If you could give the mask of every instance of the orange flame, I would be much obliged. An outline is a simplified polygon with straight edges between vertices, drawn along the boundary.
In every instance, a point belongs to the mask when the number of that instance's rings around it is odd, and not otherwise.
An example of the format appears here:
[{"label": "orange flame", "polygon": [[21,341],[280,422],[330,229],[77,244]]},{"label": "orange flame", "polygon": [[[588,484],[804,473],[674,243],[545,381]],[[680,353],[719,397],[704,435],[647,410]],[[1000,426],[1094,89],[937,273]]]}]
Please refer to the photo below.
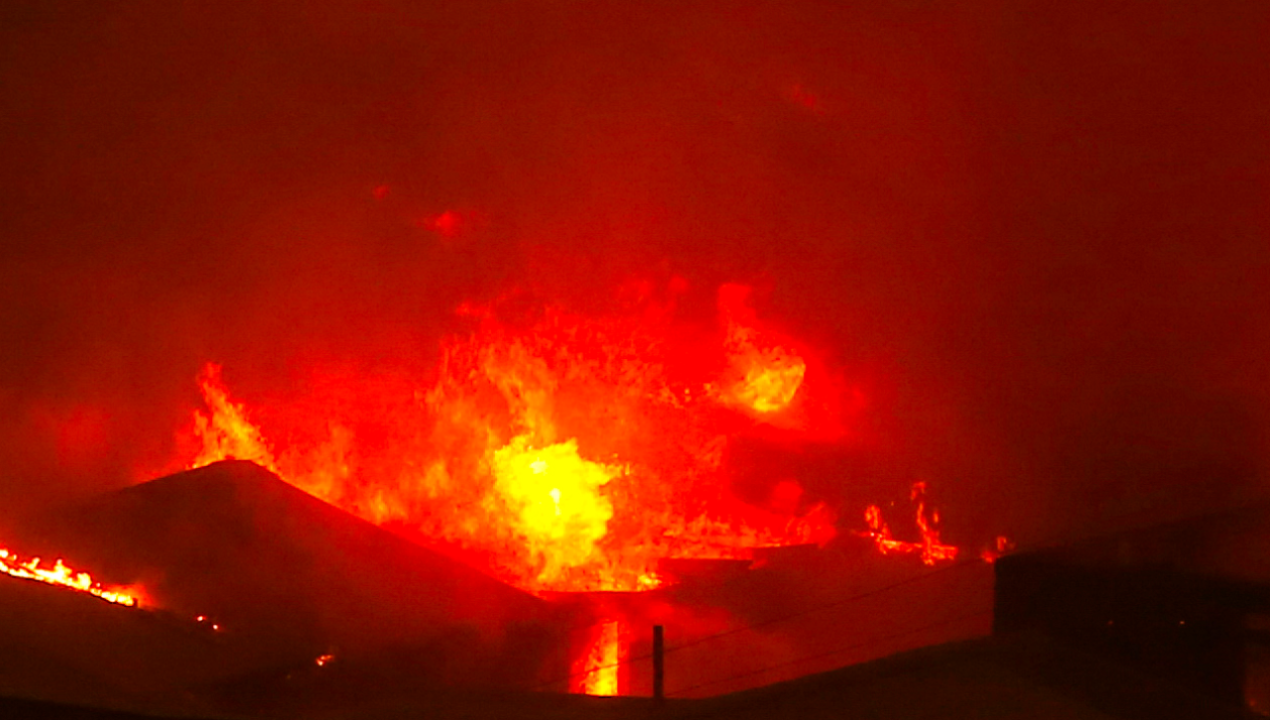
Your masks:
[{"label": "orange flame", "polygon": [[0,570],[12,577],[37,581],[86,593],[111,603],[134,607],[140,605],[140,593],[137,589],[120,587],[108,588],[101,586],[89,573],[76,571],[66,566],[60,558],[56,560],[51,568],[41,567],[41,559],[37,557],[24,562],[8,549],[0,548]]},{"label": "orange flame", "polygon": [[[724,285],[718,291],[718,334],[675,345],[686,329],[674,319],[674,283],[670,300],[658,304],[641,285],[635,308],[605,317],[585,317],[555,306],[462,305],[458,314],[475,325],[468,334],[446,338],[435,378],[425,383],[403,376],[315,375],[313,395],[288,406],[270,406],[268,436],[246,404],[233,400],[216,364],[207,364],[198,379],[207,410],[195,412],[191,430],[196,447],[191,468],[231,457],[257,462],[304,491],[365,519],[420,539],[527,591],[641,591],[662,585],[657,563],[665,558],[752,559],[753,548],[826,543],[836,535],[836,513],[824,504],[808,502],[795,479],[780,478],[766,508],[734,496],[724,453],[738,434],[760,425],[775,426],[816,443],[841,436],[840,404],[822,394],[842,386],[809,370],[810,353],[757,320],[746,285]],[[876,505],[866,510],[869,536],[882,554],[917,554],[927,566],[956,558],[959,549],[940,542],[937,513],[927,514],[924,483],[912,488],[921,542],[896,541]],[[614,620],[598,625],[587,649],[575,661],[573,691],[599,695],[619,694],[623,627]]]},{"label": "orange flame", "polygon": [[493,453],[494,490],[498,494],[489,501],[503,504],[519,533],[528,539],[535,555],[534,564],[540,568],[536,581],[546,584],[559,580],[567,568],[585,565],[597,550],[596,543],[607,534],[607,524],[613,513],[611,501],[599,492],[601,488],[621,472],[620,468],[587,461],[579,456],[575,439],[538,449],[529,448],[527,436],[521,436]]},{"label": "orange flame", "polygon": [[726,391],[724,397],[732,402],[744,405],[760,413],[772,413],[783,409],[791,403],[805,375],[806,365],[799,357],[780,347],[761,349],[756,347],[746,338],[737,342],[743,343],[732,357],[733,366],[742,378]]},{"label": "orange flame", "polygon": [[996,537],[994,547],[984,549],[980,554],[981,559],[988,563],[993,563],[1002,556],[1014,550],[1016,545],[1007,537],[1003,535]]},{"label": "orange flame", "polygon": [[245,407],[231,400],[221,378],[221,365],[207,362],[198,378],[198,383],[208,410],[207,414],[196,410],[193,416],[195,436],[201,441],[201,449],[188,467],[197,468],[224,459],[249,460],[276,473],[277,467],[259,429],[249,421]]},{"label": "orange flame", "polygon": [[461,313],[479,323],[474,333],[447,339],[437,378],[431,385],[346,386],[367,380],[342,378],[335,389],[356,399],[343,403],[314,400],[325,412],[320,429],[299,427],[317,414],[298,407],[287,447],[276,452],[244,404],[233,400],[216,365],[209,365],[198,377],[208,411],[195,413],[193,428],[200,449],[192,466],[230,457],[255,461],[303,490],[371,521],[409,531],[519,587],[532,591],[646,590],[658,586],[657,561],[666,557],[749,558],[753,547],[824,543],[836,535],[834,513],[822,504],[803,503],[784,509],[762,508],[734,497],[722,456],[732,436],[717,423],[717,407],[740,407],[761,416],[788,406],[804,381],[806,363],[759,332],[741,285],[720,289],[720,312],[726,331],[719,350],[727,365],[717,381],[696,386],[675,378],[694,375],[682,364],[712,362],[668,352],[672,306],[648,304],[633,313],[591,319],[547,305],[531,323],[502,321],[499,305],[462,307]]},{"label": "orange flame", "polygon": [[719,306],[726,325],[725,351],[728,361],[725,385],[714,390],[721,403],[747,408],[761,414],[775,413],[789,406],[800,388],[806,373],[806,363],[797,353],[778,344],[759,328],[748,304],[750,289],[746,286],[732,284],[721,287],[719,295]]},{"label": "orange flame", "polygon": [[867,506],[865,513],[865,520],[870,530],[861,533],[873,540],[877,548],[883,555],[896,554],[919,554],[924,564],[932,566],[939,561],[954,560],[959,552],[957,547],[941,543],[938,528],[938,513],[934,512],[929,520],[926,515],[925,493],[926,487],[924,482],[914,483],[910,497],[916,504],[916,524],[923,540],[919,542],[908,542],[894,539],[888,526],[882,516],[880,508],[875,505]]},{"label": "orange flame", "polygon": [[621,694],[620,679],[620,664],[623,656],[622,627],[620,621],[606,621],[595,627],[589,647],[580,655],[574,664],[574,679],[569,692],[600,696],[616,696]]}]

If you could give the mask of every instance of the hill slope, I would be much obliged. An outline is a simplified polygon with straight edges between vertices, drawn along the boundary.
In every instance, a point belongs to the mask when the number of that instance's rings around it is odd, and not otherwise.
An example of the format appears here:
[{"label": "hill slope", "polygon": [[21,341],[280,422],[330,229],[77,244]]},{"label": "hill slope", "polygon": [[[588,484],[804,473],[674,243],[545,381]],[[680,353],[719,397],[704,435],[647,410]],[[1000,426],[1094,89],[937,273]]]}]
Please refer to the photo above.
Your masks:
[{"label": "hill slope", "polygon": [[112,492],[28,523],[20,535],[24,552],[62,557],[112,583],[140,583],[152,604],[185,619],[201,615],[220,626],[221,641],[245,644],[262,664],[281,668],[311,664],[316,656],[333,652],[342,662],[408,655],[430,666],[417,671],[447,682],[512,686],[532,684],[545,658],[556,650],[548,604],[438,554],[411,543],[295,489],[261,467],[242,461],[226,461]]}]

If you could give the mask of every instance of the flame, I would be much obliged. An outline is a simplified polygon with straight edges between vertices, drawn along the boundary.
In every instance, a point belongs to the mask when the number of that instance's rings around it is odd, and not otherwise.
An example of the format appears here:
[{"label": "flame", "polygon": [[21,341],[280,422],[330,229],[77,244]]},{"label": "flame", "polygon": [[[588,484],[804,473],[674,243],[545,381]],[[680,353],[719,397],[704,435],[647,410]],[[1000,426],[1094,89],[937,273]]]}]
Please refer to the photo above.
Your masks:
[{"label": "flame", "polygon": [[314,662],[319,667],[324,667],[335,660],[335,655],[328,653],[317,656]]},{"label": "flame", "polygon": [[[617,312],[592,317],[512,295],[486,305],[466,303],[457,310],[470,329],[442,340],[440,364],[426,381],[405,373],[372,375],[344,370],[315,370],[310,394],[269,408],[267,434],[257,412],[233,398],[218,365],[209,363],[197,377],[206,407],[193,414],[189,468],[229,458],[255,461],[302,490],[360,517],[412,537],[532,593],[652,590],[662,585],[658,562],[666,558],[752,559],[754,548],[826,543],[836,536],[836,513],[826,505],[806,499],[797,478],[772,478],[771,502],[762,507],[733,495],[725,453],[736,437],[768,425],[810,443],[837,440],[845,431],[840,413],[866,404],[857,387],[848,406],[826,396],[847,387],[808,366],[813,354],[759,320],[752,307],[750,287],[728,283],[717,290],[717,325],[710,331],[676,318],[674,297],[687,286],[680,280],[669,285],[670,298],[657,299],[648,283],[634,288],[634,300]],[[866,509],[867,532],[881,554],[916,554],[927,566],[956,558],[959,548],[940,542],[938,512],[927,513],[924,482],[912,489],[919,543],[894,539],[876,504]],[[621,692],[617,665],[624,653],[621,622],[599,624],[574,665],[574,691],[603,696]]]},{"label": "flame", "polygon": [[792,401],[805,375],[806,365],[799,357],[780,347],[761,349],[755,346],[747,338],[736,341],[740,346],[732,358],[733,366],[741,377],[725,394],[725,398],[733,402],[747,406],[760,413],[772,413],[786,408]]},{"label": "flame", "polygon": [[926,486],[925,482],[917,482],[912,488],[910,499],[916,503],[916,517],[915,522],[922,538],[920,542],[908,542],[894,539],[889,527],[883,518],[880,508],[875,505],[867,506],[865,513],[865,520],[869,530],[861,534],[872,539],[878,550],[884,555],[897,554],[919,554],[924,564],[932,566],[938,562],[954,560],[959,552],[957,547],[941,543],[938,528],[939,518],[937,512],[932,513],[931,519],[927,519],[925,498]]},{"label": "flame", "polygon": [[622,640],[622,625],[618,620],[602,622],[593,629],[589,646],[578,657],[574,664],[574,679],[569,692],[600,696],[616,696],[621,694],[620,675],[623,645]]},{"label": "flame", "polygon": [[1002,556],[1014,550],[1016,545],[1007,537],[1002,535],[995,538],[994,548],[985,548],[980,554],[981,559],[988,563],[993,563]]},{"label": "flame", "polygon": [[601,488],[621,472],[620,468],[587,461],[578,455],[576,440],[571,440],[538,449],[529,448],[527,436],[521,436],[493,453],[494,488],[497,494],[490,501],[506,505],[519,533],[528,541],[534,555],[534,565],[541,568],[536,580],[548,585],[560,578],[566,569],[586,564],[596,550],[596,543],[606,535],[608,522],[614,513],[611,501],[599,492]]},{"label": "flame", "polygon": [[134,607],[140,605],[140,593],[137,589],[120,587],[108,588],[101,586],[88,572],[76,571],[66,566],[60,558],[56,560],[51,568],[41,566],[41,559],[37,557],[23,562],[13,551],[0,547],[0,570],[12,577],[37,581],[70,589],[89,594],[111,603]]},{"label": "flame", "polygon": [[241,404],[233,402],[221,378],[222,369],[220,365],[208,362],[196,379],[209,412],[195,411],[193,417],[195,435],[201,442],[201,449],[187,467],[196,468],[224,459],[249,460],[276,473],[278,469],[259,429],[248,419],[246,410]]},{"label": "flame", "polygon": [[759,328],[748,303],[750,288],[742,285],[730,284],[722,287],[719,294],[719,307],[726,324],[725,350],[728,358],[728,368],[725,374],[725,383],[715,391],[720,401],[725,404],[747,408],[761,414],[775,413],[789,406],[800,388],[806,373],[806,362],[792,350],[777,343]]},{"label": "flame", "polygon": [[[720,326],[716,354],[683,351],[668,340],[683,332],[675,323],[673,303],[644,299],[626,311],[600,317],[582,316],[551,304],[507,313],[504,303],[462,305],[459,313],[476,325],[470,333],[445,339],[440,366],[432,382],[347,376],[324,380],[327,394],[292,408],[270,407],[270,417],[292,417],[282,434],[289,444],[276,451],[246,405],[233,399],[217,366],[210,363],[198,377],[207,410],[195,413],[192,431],[199,449],[192,467],[231,457],[255,461],[305,491],[373,522],[407,532],[528,591],[638,591],[660,586],[657,563],[667,557],[749,559],[753,548],[827,542],[836,534],[834,512],[822,504],[801,501],[779,509],[758,507],[733,496],[723,457],[739,423],[719,423],[719,407],[744,412],[756,424],[790,406],[805,383],[806,362],[763,328],[748,305],[748,288],[731,284],[719,290]],[[713,372],[714,380],[693,380]]]}]

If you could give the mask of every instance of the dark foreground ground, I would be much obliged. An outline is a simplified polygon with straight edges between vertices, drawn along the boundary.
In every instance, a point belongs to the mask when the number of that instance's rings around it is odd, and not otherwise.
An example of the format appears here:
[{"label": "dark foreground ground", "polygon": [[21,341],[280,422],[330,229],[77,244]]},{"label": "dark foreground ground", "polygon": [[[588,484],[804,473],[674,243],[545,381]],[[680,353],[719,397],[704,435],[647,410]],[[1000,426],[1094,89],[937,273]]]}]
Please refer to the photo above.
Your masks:
[{"label": "dark foreground ground", "polygon": [[[311,720],[499,719],[538,720],[663,718],[670,720],[769,718],[875,718],[891,720],[974,718],[980,720],[1015,718],[1112,719],[1244,719],[1260,717],[1239,709],[1223,707],[1119,666],[1062,647],[1044,638],[1018,636],[1005,639],[989,638],[921,649],[879,660],[743,692],[700,700],[670,700],[660,707],[647,698],[597,698],[543,694],[425,694],[391,697],[368,696],[317,706],[300,697],[269,709],[266,717]],[[12,720],[139,720],[156,716],[11,698],[0,699],[0,717]]]}]

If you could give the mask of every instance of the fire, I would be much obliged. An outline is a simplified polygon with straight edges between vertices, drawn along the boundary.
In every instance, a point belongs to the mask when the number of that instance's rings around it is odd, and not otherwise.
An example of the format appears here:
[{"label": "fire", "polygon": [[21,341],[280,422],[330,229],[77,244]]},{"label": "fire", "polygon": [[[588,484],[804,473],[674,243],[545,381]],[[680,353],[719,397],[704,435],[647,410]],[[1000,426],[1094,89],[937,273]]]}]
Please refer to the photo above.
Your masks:
[{"label": "fire", "polygon": [[1016,545],[1008,537],[1001,535],[996,538],[994,544],[994,548],[987,548],[982,551],[980,555],[981,559],[988,563],[993,563],[1002,556],[1014,550]]},{"label": "fire", "polygon": [[578,455],[576,440],[571,440],[538,449],[529,448],[527,437],[521,436],[493,453],[494,495],[490,502],[503,504],[521,535],[528,539],[535,556],[532,563],[540,569],[536,580],[547,585],[559,580],[567,569],[585,564],[596,551],[596,543],[605,536],[613,510],[611,501],[600,492],[601,488],[621,472],[621,468],[588,461]]},{"label": "fire", "polygon": [[615,696],[621,693],[620,673],[622,657],[622,624],[618,621],[606,621],[593,628],[593,634],[589,647],[577,657],[573,667],[574,677],[570,692],[600,696]]},{"label": "fire", "polygon": [[[676,318],[674,296],[658,302],[645,294],[619,312],[587,317],[550,304],[517,304],[518,298],[459,308],[473,330],[444,340],[440,368],[430,382],[348,375],[318,380],[313,399],[268,409],[278,431],[267,436],[245,404],[233,400],[217,366],[209,365],[198,378],[208,410],[194,414],[192,467],[231,457],[255,461],[303,490],[373,522],[410,534],[528,591],[638,591],[658,587],[657,562],[673,557],[749,559],[753,547],[825,543],[836,535],[834,512],[822,504],[801,500],[776,509],[751,504],[733,496],[724,456],[729,442],[747,426],[777,422],[797,432],[807,417],[791,413],[810,381],[804,357],[759,320],[749,305],[749,288],[727,284],[719,290],[718,332],[687,325]],[[674,340],[689,335],[714,339],[712,348]],[[737,419],[721,422],[720,409],[737,413]],[[286,446],[272,445],[268,437],[287,437]]]},{"label": "fire", "polygon": [[[229,458],[252,460],[320,499],[440,550],[532,593],[651,590],[664,583],[657,571],[661,559],[752,559],[754,548],[827,543],[837,535],[834,510],[807,497],[796,478],[773,476],[766,506],[735,496],[726,451],[737,438],[772,427],[793,443],[835,442],[847,431],[842,413],[865,406],[858,388],[848,404],[833,395],[848,387],[807,360],[815,356],[758,318],[747,285],[728,284],[718,288],[715,324],[678,318],[675,302],[687,285],[677,280],[660,296],[643,283],[618,311],[587,316],[513,294],[487,305],[465,304],[457,312],[469,330],[443,339],[439,367],[424,380],[405,373],[372,375],[345,370],[315,370],[310,392],[287,402],[253,408],[233,398],[218,365],[208,364],[197,378],[207,409],[194,412],[183,465],[194,467]],[[959,548],[940,542],[938,512],[928,512],[923,482],[912,490],[920,542],[895,540],[877,505],[866,509],[867,536],[883,554],[916,554],[928,565],[955,559]],[[618,695],[623,647],[622,624],[607,620],[594,628],[587,649],[575,659],[573,691],[596,695]]]},{"label": "fire", "polygon": [[52,567],[41,567],[41,559],[37,557],[23,562],[17,555],[5,548],[0,548],[0,570],[12,577],[37,581],[86,593],[111,603],[134,607],[140,605],[140,593],[132,588],[105,588],[95,581],[89,573],[74,570],[66,566],[60,558],[55,561]]},{"label": "fire", "polygon": [[739,348],[733,356],[733,365],[740,379],[726,391],[724,397],[733,402],[747,406],[760,413],[770,413],[784,409],[791,403],[803,379],[806,369],[805,363],[799,358],[778,347],[763,350],[756,347],[747,340],[738,340]]},{"label": "fire", "polygon": [[201,442],[201,448],[189,467],[199,467],[224,459],[231,458],[252,461],[276,473],[278,470],[261,434],[260,430],[248,420],[245,407],[232,401],[221,379],[221,367],[214,363],[207,363],[198,377],[198,383],[208,409],[207,413],[195,411],[193,418],[195,435]]},{"label": "fire", "polygon": [[908,542],[894,539],[889,527],[883,518],[879,506],[873,505],[866,508],[865,519],[869,529],[864,535],[871,538],[880,552],[885,555],[894,554],[919,554],[924,564],[932,566],[939,561],[954,560],[959,552],[957,547],[941,543],[938,529],[939,517],[936,511],[927,519],[925,498],[926,486],[924,482],[917,482],[912,488],[910,499],[916,503],[916,517],[915,522],[923,540],[919,542]]},{"label": "fire", "polygon": [[728,358],[728,368],[725,383],[715,391],[722,403],[748,408],[762,414],[773,413],[784,409],[791,404],[803,381],[806,371],[806,364],[800,356],[770,339],[758,328],[748,303],[750,289],[746,286],[731,284],[720,289],[719,306],[727,328],[725,347]]}]

